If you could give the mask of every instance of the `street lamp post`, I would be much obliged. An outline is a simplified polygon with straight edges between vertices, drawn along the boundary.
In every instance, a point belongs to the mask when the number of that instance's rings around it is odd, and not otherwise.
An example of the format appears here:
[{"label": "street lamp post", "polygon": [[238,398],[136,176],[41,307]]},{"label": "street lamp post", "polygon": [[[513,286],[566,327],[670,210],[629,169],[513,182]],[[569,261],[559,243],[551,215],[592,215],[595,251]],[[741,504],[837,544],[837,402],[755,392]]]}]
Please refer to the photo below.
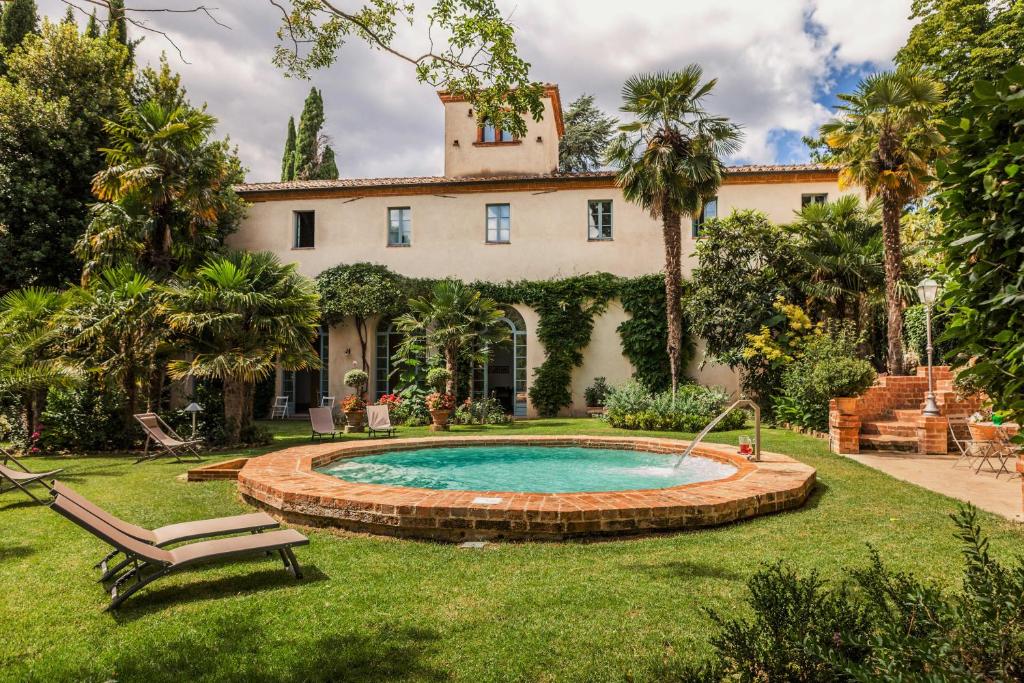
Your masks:
[{"label": "street lamp post", "polygon": [[202,411],[202,407],[198,403],[192,402],[183,410],[188,413],[191,413],[192,419],[192,432],[191,437],[195,439],[197,424],[197,416],[198,412]]},{"label": "street lamp post", "polygon": [[928,391],[924,408],[922,414],[928,416],[939,416],[940,412],[935,400],[932,368],[933,364],[933,350],[931,320],[931,310],[940,292],[940,286],[936,281],[927,277],[918,284],[917,291],[919,298],[925,309],[926,321],[926,348],[928,367]]}]

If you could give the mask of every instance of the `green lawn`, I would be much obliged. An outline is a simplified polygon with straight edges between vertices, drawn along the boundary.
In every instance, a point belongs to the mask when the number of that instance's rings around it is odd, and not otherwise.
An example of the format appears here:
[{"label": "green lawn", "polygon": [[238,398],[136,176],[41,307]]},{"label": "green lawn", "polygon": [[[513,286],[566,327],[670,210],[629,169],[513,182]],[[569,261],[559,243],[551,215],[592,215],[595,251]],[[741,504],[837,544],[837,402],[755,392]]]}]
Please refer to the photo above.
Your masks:
[{"label": "green lawn", "polygon": [[[824,442],[782,431],[765,430],[764,448],[789,454],[819,469],[819,485],[810,503],[801,510],[711,530],[606,542],[508,543],[470,551],[447,545],[308,530],[312,544],[297,551],[307,579],[296,583],[272,560],[213,566],[163,580],[129,600],[117,614],[102,611],[107,599],[90,566],[106,551],[102,544],[63,518],[10,492],[0,497],[0,677],[4,680],[269,680],[642,681],[669,678],[680,662],[706,652],[710,623],[703,608],[742,609],[746,578],[762,563],[780,560],[839,579],[845,566],[866,561],[866,543],[876,546],[890,563],[955,587],[961,565],[948,516],[954,502],[828,453]],[[178,477],[188,466],[164,461],[135,466],[128,457],[89,456],[61,459],[65,481],[119,516],[149,526],[246,511],[231,482],[187,483]],[[531,434],[608,433],[615,430],[596,420],[555,419],[487,429]],[[998,557],[1010,558],[1023,536],[1011,523],[981,515]],[[277,424],[277,447],[307,442],[305,423]],[[710,440],[736,443],[736,433],[721,433]],[[36,469],[54,465],[52,458],[27,461]],[[401,429],[400,435],[423,434],[423,429]],[[480,428],[455,428],[453,435]],[[221,452],[207,461],[235,455]]]}]

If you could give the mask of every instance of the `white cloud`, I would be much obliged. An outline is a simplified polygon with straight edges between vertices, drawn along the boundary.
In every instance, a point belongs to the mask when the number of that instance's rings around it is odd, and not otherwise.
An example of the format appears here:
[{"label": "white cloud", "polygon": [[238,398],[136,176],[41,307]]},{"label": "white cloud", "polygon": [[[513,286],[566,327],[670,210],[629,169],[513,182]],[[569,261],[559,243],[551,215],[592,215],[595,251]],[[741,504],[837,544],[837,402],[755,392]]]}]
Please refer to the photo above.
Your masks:
[{"label": "white cloud", "polygon": [[[776,143],[779,131],[811,133],[830,113],[814,100],[840,70],[865,64],[885,67],[907,36],[910,0],[630,0],[498,0],[511,15],[523,56],[533,63],[534,78],[559,83],[565,102],[584,92],[593,93],[605,110],[617,111],[622,80],[635,72],[677,68],[695,61],[720,82],[707,107],[743,125],[746,137],[740,161],[769,162],[789,152]],[[182,64],[160,37],[148,36],[139,49],[140,61],[155,61],[162,49],[170,52],[193,101],[205,101],[220,120],[220,131],[231,136],[250,171],[249,180],[276,180],[288,115],[298,115],[311,83],[285,77],[270,62],[279,17],[266,0],[220,0],[218,17],[232,29],[226,30],[197,15],[152,15],[151,23],[172,33],[191,64]],[[417,83],[410,67],[389,55],[368,50],[354,38],[344,47],[338,64],[314,75],[312,83],[323,90],[328,133],[333,138],[342,174],[349,176],[440,174],[442,167],[442,109],[431,87]],[[41,9],[51,16],[62,16],[65,7],[56,0],[41,0]],[[169,6],[167,0],[136,0],[135,6]],[[402,33],[403,44],[417,43],[420,35]]]}]

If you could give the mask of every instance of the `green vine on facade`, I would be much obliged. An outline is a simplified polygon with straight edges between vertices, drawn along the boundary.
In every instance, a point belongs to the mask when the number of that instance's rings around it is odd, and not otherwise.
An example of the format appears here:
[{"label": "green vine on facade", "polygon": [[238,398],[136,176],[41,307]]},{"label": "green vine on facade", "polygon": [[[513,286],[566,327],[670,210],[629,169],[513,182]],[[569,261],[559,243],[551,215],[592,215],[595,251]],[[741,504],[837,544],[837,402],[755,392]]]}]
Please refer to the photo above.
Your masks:
[{"label": "green vine on facade", "polygon": [[[535,334],[544,347],[545,359],[535,370],[529,393],[530,400],[541,416],[552,416],[572,403],[572,372],[583,363],[583,353],[590,343],[596,318],[605,312],[613,299],[620,298],[626,311],[632,318],[617,327],[624,352],[636,369],[636,377],[653,389],[668,385],[667,330],[665,320],[665,300],[664,281],[662,275],[648,275],[625,279],[608,273],[595,273],[548,280],[495,283],[476,281],[467,285],[501,304],[530,306],[540,316]],[[437,280],[426,278],[380,277],[389,270],[383,265],[356,264],[328,270],[317,279],[337,280],[339,271],[354,268],[363,272],[371,272],[390,289],[384,299],[401,308],[408,299],[426,294]],[[322,281],[320,288],[324,310],[339,313],[349,307],[333,305],[329,298],[342,292]],[[687,343],[684,350],[684,363],[692,356],[693,344]],[[390,308],[382,314],[396,315],[404,311]],[[361,298],[375,299],[370,293],[361,289]],[[340,322],[338,315],[331,315],[328,324]]]}]

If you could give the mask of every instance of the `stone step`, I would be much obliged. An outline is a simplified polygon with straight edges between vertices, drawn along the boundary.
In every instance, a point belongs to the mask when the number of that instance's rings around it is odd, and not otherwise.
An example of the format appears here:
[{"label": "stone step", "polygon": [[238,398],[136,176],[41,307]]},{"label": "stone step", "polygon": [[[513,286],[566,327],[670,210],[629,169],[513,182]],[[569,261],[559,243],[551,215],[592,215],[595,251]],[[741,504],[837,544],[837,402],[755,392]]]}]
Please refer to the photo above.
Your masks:
[{"label": "stone step", "polygon": [[917,427],[915,423],[895,420],[878,420],[863,422],[861,426],[861,435],[883,435],[913,437],[917,437]]},{"label": "stone step", "polygon": [[860,434],[860,450],[865,451],[912,452],[919,452],[918,441],[916,437],[887,435]]},{"label": "stone step", "polygon": [[909,409],[897,409],[893,411],[895,419],[902,422],[915,422],[921,414],[921,409],[917,408],[911,408]]}]

